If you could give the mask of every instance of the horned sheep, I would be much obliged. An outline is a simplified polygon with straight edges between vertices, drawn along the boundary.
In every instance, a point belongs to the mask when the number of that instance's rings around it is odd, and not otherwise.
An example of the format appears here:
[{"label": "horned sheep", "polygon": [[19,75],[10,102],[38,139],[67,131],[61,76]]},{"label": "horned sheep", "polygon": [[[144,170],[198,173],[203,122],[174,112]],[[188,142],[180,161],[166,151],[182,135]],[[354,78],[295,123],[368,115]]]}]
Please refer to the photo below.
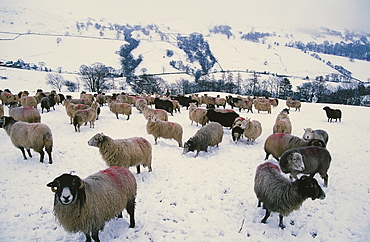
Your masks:
[{"label": "horned sheep", "polygon": [[272,134],[265,140],[264,147],[266,154],[265,160],[267,160],[270,154],[278,161],[280,156],[286,151],[290,149],[295,148],[307,146],[317,146],[326,147],[325,143],[321,140],[317,139],[312,139],[308,141],[307,141],[296,136],[294,136],[290,134],[279,133],[276,133]]},{"label": "horned sheep", "polygon": [[146,127],[147,133],[154,136],[155,142],[155,144],[157,144],[157,140],[159,137],[167,139],[173,139],[177,141],[179,146],[179,147],[183,147],[182,143],[183,129],[181,125],[177,123],[165,121],[163,121],[157,118],[153,115],[149,115],[148,121]]},{"label": "horned sheep", "polygon": [[290,173],[291,177],[297,179],[297,174],[301,173],[304,174],[310,174],[310,177],[314,177],[315,173],[319,173],[324,180],[324,186],[326,187],[328,184],[328,176],[327,172],[330,166],[331,158],[329,151],[325,148],[314,146],[309,146],[307,147],[294,148],[284,152],[280,158],[279,164],[281,168],[284,173]]},{"label": "horned sheep", "polygon": [[152,160],[152,146],[145,138],[141,137],[135,137],[123,139],[114,139],[102,133],[96,133],[88,142],[88,146],[98,147],[103,159],[108,166],[120,166],[128,168],[135,165],[137,169],[137,173],[140,173],[140,165],[143,165],[144,167],[148,166],[148,171],[151,172],[152,170],[151,164]]},{"label": "horned sheep", "polygon": [[63,174],[47,184],[55,194],[53,211],[56,218],[65,230],[69,232],[80,232],[84,233],[86,237],[86,241],[91,241],[91,237],[96,241],[100,241],[98,233],[104,229],[105,223],[116,217],[122,218],[122,212],[125,208],[130,217],[130,228],[135,228],[135,219],[134,215],[135,209],[135,201],[137,190],[137,185],[136,180],[132,173],[127,169],[122,167],[110,167],[110,168],[100,171],[83,179],[75,175],[67,174]]},{"label": "horned sheep", "polygon": [[22,153],[25,160],[27,159],[25,152],[25,148],[30,158],[32,157],[30,149],[32,149],[40,154],[40,162],[43,163],[44,157],[44,153],[43,148],[47,152],[49,159],[49,165],[53,162],[51,154],[53,145],[53,138],[51,129],[45,124],[41,123],[30,123],[18,121],[11,117],[3,116],[0,120],[0,127],[4,128],[14,146],[20,149]]},{"label": "horned sheep", "polygon": [[208,124],[199,129],[193,137],[189,138],[189,140],[185,142],[183,152],[184,155],[190,151],[196,151],[196,153],[194,157],[197,157],[200,151],[205,151],[207,152],[209,146],[217,146],[218,148],[218,144],[222,142],[223,134],[223,130],[222,125],[216,122],[212,122]]},{"label": "horned sheep", "polygon": [[324,199],[326,195],[315,179],[307,176],[303,176],[299,179],[293,182],[282,175],[279,167],[271,162],[266,162],[257,167],[254,180],[254,191],[259,201],[258,204],[259,208],[262,202],[263,204],[263,208],[267,211],[261,223],[266,223],[272,211],[273,212],[279,213],[279,226],[282,230],[285,228],[283,221],[283,217],[288,215],[295,210],[299,209],[304,201],[309,198],[313,200],[318,199]]},{"label": "horned sheep", "polygon": [[303,139],[307,140],[314,139],[319,139],[324,141],[326,145],[328,142],[329,136],[327,132],[324,130],[318,129],[314,130],[311,128],[305,128],[304,131],[305,131],[303,135]]}]

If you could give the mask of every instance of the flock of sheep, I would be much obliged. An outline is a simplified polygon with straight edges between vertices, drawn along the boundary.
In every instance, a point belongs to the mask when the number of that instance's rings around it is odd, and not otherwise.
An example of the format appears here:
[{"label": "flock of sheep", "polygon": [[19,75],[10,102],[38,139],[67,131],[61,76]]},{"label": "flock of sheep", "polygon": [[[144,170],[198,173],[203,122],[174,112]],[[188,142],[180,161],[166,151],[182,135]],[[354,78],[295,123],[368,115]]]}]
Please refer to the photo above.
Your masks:
[{"label": "flock of sheep", "polygon": [[[53,137],[50,128],[41,122],[40,114],[37,109],[38,104],[48,112],[57,103],[63,103],[68,117],[76,132],[80,132],[83,124],[90,123],[90,128],[94,128],[94,123],[104,105],[119,119],[119,114],[126,115],[129,121],[133,106],[147,120],[146,131],[153,136],[156,145],[158,138],[173,139],[183,148],[183,153],[194,152],[196,158],[200,151],[207,151],[209,146],[218,146],[224,137],[224,129],[231,128],[232,140],[236,142],[245,137],[251,145],[262,134],[262,126],[259,121],[241,117],[232,108],[243,109],[252,112],[252,103],[258,112],[263,111],[271,112],[271,106],[277,107],[278,99],[230,97],[226,98],[194,95],[188,97],[180,96],[169,98],[165,97],[118,95],[91,94],[81,93],[79,100],[53,92],[46,93],[39,89],[35,96],[29,96],[27,91],[14,96],[8,90],[1,92],[0,127],[6,131],[15,147],[19,148],[26,160],[25,149],[31,158],[30,148],[40,154],[40,163],[44,160],[44,148],[48,155],[50,164],[52,164]],[[134,212],[137,186],[135,178],[128,168],[135,165],[139,174],[141,165],[148,168],[148,172],[152,172],[152,144],[142,136],[123,139],[113,139],[102,133],[97,133],[87,142],[89,146],[96,147],[109,168],[83,179],[70,174],[63,174],[46,185],[55,192],[54,213],[59,222],[69,232],[84,232],[87,241],[99,241],[98,233],[103,229],[106,222],[117,216],[122,218],[122,212],[125,208],[130,216],[130,228],[135,226]],[[314,177],[318,172],[324,181],[324,186],[328,185],[328,170],[332,159],[326,147],[329,137],[325,130],[306,128],[302,138],[292,135],[292,124],[289,117],[290,107],[300,112],[301,102],[287,98],[286,107],[277,115],[272,134],[265,140],[264,147],[267,161],[270,153],[279,163],[268,161],[258,166],[256,170],[254,190],[259,202],[267,212],[261,223],[265,223],[271,212],[279,213],[280,227],[284,228],[283,217],[298,209],[307,198],[316,199],[323,199],[325,194]],[[178,123],[168,121],[168,114],[173,115],[173,111],[180,112],[180,105],[188,109],[189,122],[200,127],[193,136],[183,143],[183,127]],[[337,120],[341,121],[341,111],[324,107],[329,121]],[[9,106],[9,117],[4,116],[4,105]],[[107,204],[103,208],[95,209],[102,204]],[[303,175],[298,179],[298,174],[307,174],[310,176]],[[230,105],[232,109],[226,109],[226,104]],[[290,180],[283,174],[290,174]]]}]

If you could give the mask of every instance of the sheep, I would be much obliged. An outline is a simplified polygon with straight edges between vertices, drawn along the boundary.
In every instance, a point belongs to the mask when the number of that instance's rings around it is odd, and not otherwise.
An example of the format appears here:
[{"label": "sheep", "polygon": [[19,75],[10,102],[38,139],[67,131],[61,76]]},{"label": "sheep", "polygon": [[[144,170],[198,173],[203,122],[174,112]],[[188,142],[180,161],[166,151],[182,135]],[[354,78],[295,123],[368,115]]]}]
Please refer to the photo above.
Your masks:
[{"label": "sheep", "polygon": [[320,174],[324,181],[324,186],[327,187],[328,183],[328,176],[327,172],[329,168],[331,160],[331,156],[328,150],[325,148],[314,146],[309,146],[307,147],[294,148],[284,152],[280,158],[280,161],[279,161],[281,169],[284,173],[290,173],[290,177],[297,179],[297,174],[301,173],[304,174],[310,174],[310,177],[314,177],[316,173]]},{"label": "sheep", "polygon": [[96,97],[96,100],[102,108],[103,104],[104,105],[105,102],[106,104],[106,96],[103,94],[99,93]]},{"label": "sheep", "polygon": [[140,172],[140,165],[143,165],[144,167],[148,166],[148,171],[151,172],[152,170],[151,164],[152,160],[152,146],[145,138],[141,137],[135,137],[123,139],[114,139],[102,133],[96,133],[88,142],[88,146],[98,147],[103,159],[108,166],[121,166],[127,168],[132,166],[136,166],[138,175]]},{"label": "sheep", "polygon": [[190,103],[195,103],[198,107],[198,101],[193,99],[189,97],[187,97],[180,95],[178,95],[173,98],[173,99],[178,101],[180,105],[184,107],[185,106],[187,110],[188,110],[188,109],[190,105]]},{"label": "sheep", "polygon": [[242,117],[236,117],[232,125],[232,133],[231,131],[233,141],[236,143],[238,142],[241,137],[242,137],[244,132],[244,128],[241,127],[243,122],[246,119]]},{"label": "sheep", "polygon": [[120,119],[118,118],[118,114],[128,115],[127,116],[127,120],[129,120],[130,116],[132,113],[132,108],[130,104],[126,103],[118,103],[113,101],[109,101],[108,104],[110,111],[115,114],[117,119]]},{"label": "sheep", "polygon": [[226,99],[224,98],[219,97],[219,95],[218,95],[215,100],[215,104],[217,107],[222,106],[223,106],[224,110],[226,106]]},{"label": "sheep", "polygon": [[271,104],[274,108],[277,107],[279,102],[277,98],[270,98],[268,99]]},{"label": "sheep", "polygon": [[55,110],[54,106],[56,103],[54,98],[54,94],[50,94],[49,96],[45,97],[42,98],[40,102],[41,107],[42,111],[41,113],[43,113],[44,108],[49,112],[51,107],[52,107],[54,111]]},{"label": "sheep", "polygon": [[197,125],[199,124],[203,126],[207,124],[209,121],[208,117],[206,116],[207,112],[207,109],[202,108],[198,108],[195,103],[190,103],[189,112],[189,119],[191,120],[191,124],[193,124],[194,121]]},{"label": "sheep", "polygon": [[273,128],[273,133],[282,133],[291,134],[292,130],[292,125],[290,119],[288,115],[289,114],[289,110],[287,109],[283,109],[278,115],[275,121]]},{"label": "sheep", "polygon": [[239,100],[239,101],[234,103],[235,107],[239,109],[239,111],[240,113],[243,108],[243,110],[247,109],[247,114],[250,110],[252,114],[253,113],[252,106],[253,106],[253,102],[249,100]]},{"label": "sheep", "polygon": [[259,101],[256,99],[255,98],[254,103],[255,109],[257,109],[259,114],[260,111],[267,111],[268,114],[271,114],[271,103],[267,101],[263,102],[264,101]]},{"label": "sheep", "polygon": [[24,159],[27,159],[25,152],[26,148],[28,155],[32,158],[30,149],[32,149],[40,154],[40,162],[43,163],[44,158],[44,154],[43,147],[48,154],[49,160],[49,164],[52,164],[53,161],[51,156],[53,144],[53,138],[51,129],[45,124],[41,123],[30,123],[18,121],[11,117],[3,116],[0,120],[0,127],[4,128],[7,134],[10,138],[13,145],[21,150]]},{"label": "sheep", "polygon": [[91,236],[96,242],[100,241],[98,233],[104,229],[105,223],[116,217],[122,218],[122,212],[125,208],[130,217],[130,228],[135,228],[135,222],[134,214],[135,210],[135,202],[137,190],[137,185],[136,180],[132,173],[127,169],[122,167],[111,167],[91,175],[82,180],[79,176],[68,174],[63,174],[47,184],[46,186],[51,188],[52,192],[55,193],[54,198],[53,213],[58,221],[67,232],[80,232],[84,233],[86,237],[86,241],[91,241]]},{"label": "sheep", "polygon": [[150,114],[151,114],[155,116],[159,119],[163,121],[168,121],[168,115],[166,111],[162,109],[155,109],[151,108],[146,105],[143,105],[142,110],[142,112],[146,120],[147,119],[148,121],[149,115]]},{"label": "sheep", "polygon": [[328,122],[331,122],[334,118],[336,122],[338,118],[340,123],[341,121],[342,113],[340,109],[331,109],[330,107],[326,106],[322,109],[325,110],[328,120]]},{"label": "sheep", "polygon": [[155,108],[157,109],[161,109],[165,110],[173,116],[173,107],[174,109],[173,103],[169,100],[162,100],[158,98],[155,98],[154,105],[155,103]]},{"label": "sheep", "polygon": [[28,106],[32,107],[37,108],[37,105],[38,103],[35,97],[31,96],[24,96],[22,97],[21,97],[19,101],[20,105],[26,107],[24,106]]},{"label": "sheep", "polygon": [[307,141],[296,136],[294,136],[290,134],[279,133],[276,133],[272,134],[265,140],[264,147],[266,154],[265,160],[267,160],[270,154],[277,160],[279,160],[279,157],[287,150],[294,148],[302,147],[307,146],[320,146],[325,148],[326,147],[325,143],[321,140],[317,139],[312,139],[308,141]]},{"label": "sheep", "polygon": [[236,118],[240,115],[233,110],[231,110],[224,112],[218,112],[217,110],[213,109],[208,109],[206,116],[208,117],[209,121],[212,121],[220,123],[223,126],[232,128],[232,125],[235,119]]},{"label": "sheep", "polygon": [[41,116],[39,112],[36,108],[26,106],[28,107],[11,107],[9,110],[9,116],[14,118],[15,120],[20,121],[31,123],[40,123],[41,121]]},{"label": "sheep", "polygon": [[7,90],[2,91],[0,95],[0,99],[1,99],[3,105],[7,105],[11,102],[17,101],[17,95],[12,94],[10,91],[11,90],[5,89]]},{"label": "sheep", "polygon": [[175,100],[170,100],[173,104],[173,109],[176,113],[178,113],[176,112],[181,113],[179,101]]},{"label": "sheep", "polygon": [[183,129],[181,125],[177,123],[165,121],[160,120],[153,115],[151,114],[150,113],[146,127],[147,133],[154,136],[155,142],[155,144],[157,144],[157,140],[159,137],[167,139],[173,139],[177,141],[179,146],[179,147],[183,147],[182,143]]},{"label": "sheep", "polygon": [[324,199],[326,195],[315,179],[307,176],[303,176],[299,179],[293,182],[282,175],[278,166],[270,162],[266,162],[257,167],[254,180],[254,191],[259,201],[258,204],[258,208],[263,202],[263,208],[267,211],[261,222],[265,224],[272,211],[273,212],[279,213],[279,226],[282,230],[285,228],[283,221],[283,217],[288,215],[295,210],[298,210],[304,201],[309,198],[313,200],[318,199]]},{"label": "sheep", "polygon": [[324,130],[318,129],[314,130],[310,128],[305,128],[304,131],[305,131],[303,135],[303,139],[307,140],[314,139],[319,139],[324,141],[326,145],[327,145],[329,137],[328,133]]},{"label": "sheep", "polygon": [[136,109],[141,113],[142,113],[142,109],[144,105],[147,105],[147,101],[145,99],[139,98],[141,99],[137,99],[135,105]]},{"label": "sheep", "polygon": [[286,105],[289,109],[290,111],[290,108],[295,108],[295,111],[298,111],[296,110],[300,111],[301,106],[301,102],[298,100],[292,100],[291,96],[290,98],[289,96],[286,101]]},{"label": "sheep", "polygon": [[212,122],[208,124],[199,129],[193,137],[189,138],[189,140],[185,142],[183,152],[184,155],[190,151],[197,151],[194,157],[195,158],[197,157],[200,151],[206,151],[207,153],[208,146],[218,146],[219,143],[222,142],[223,134],[223,129],[221,125],[216,122]]},{"label": "sheep", "polygon": [[70,117],[70,124],[74,123],[73,122],[73,114],[75,111],[89,108],[90,106],[83,104],[74,104],[69,101],[71,100],[65,99],[63,103],[63,104],[65,107],[67,115]]},{"label": "sheep", "polygon": [[80,132],[80,128],[83,123],[85,123],[89,122],[90,124],[90,128],[94,128],[95,121],[97,118],[97,110],[98,106],[97,102],[94,102],[92,106],[90,108],[74,111],[72,119],[73,119],[73,123],[76,132]]},{"label": "sheep", "polygon": [[244,131],[244,135],[247,139],[247,141],[254,143],[255,139],[256,139],[261,135],[262,131],[262,126],[260,122],[256,120],[250,120],[250,118],[248,118],[244,120],[241,127],[242,127]]}]

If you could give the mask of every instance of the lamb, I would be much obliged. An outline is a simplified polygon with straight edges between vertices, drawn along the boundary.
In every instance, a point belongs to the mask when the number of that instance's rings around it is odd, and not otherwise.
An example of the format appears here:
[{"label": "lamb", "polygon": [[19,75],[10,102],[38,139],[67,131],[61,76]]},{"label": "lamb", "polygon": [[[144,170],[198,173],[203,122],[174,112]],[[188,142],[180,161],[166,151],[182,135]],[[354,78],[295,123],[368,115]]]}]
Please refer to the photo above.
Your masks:
[{"label": "lamb", "polygon": [[328,120],[328,122],[331,122],[334,118],[336,122],[338,118],[340,123],[341,121],[342,113],[340,109],[331,109],[330,107],[326,106],[322,109],[325,110]]},{"label": "lamb", "polygon": [[304,129],[303,139],[307,140],[314,139],[319,139],[324,141],[326,145],[327,145],[329,137],[327,132],[323,130],[320,129],[314,130],[310,128],[305,128],[307,129]]},{"label": "lamb", "polygon": [[301,106],[301,102],[298,100],[292,100],[291,96],[290,98],[289,96],[286,101],[286,105],[289,109],[291,108],[295,108],[295,111],[298,111],[296,110],[300,111]]},{"label": "lamb", "polygon": [[4,128],[4,129],[10,138],[12,143],[18,148],[20,149],[25,160],[27,159],[25,152],[25,148],[30,158],[32,157],[30,149],[32,149],[40,154],[40,162],[43,163],[44,158],[44,154],[43,147],[48,154],[49,160],[49,164],[52,164],[53,161],[51,156],[53,144],[53,138],[51,129],[45,124],[39,123],[29,123],[18,121],[11,117],[3,116],[0,120],[0,127]]},{"label": "lamb", "polygon": [[249,118],[244,120],[241,127],[244,129],[244,135],[247,139],[247,141],[254,143],[255,139],[256,139],[261,135],[262,131],[262,126],[260,122],[256,120],[252,120],[252,122]]},{"label": "lamb", "polygon": [[258,204],[258,208],[263,202],[263,208],[267,211],[261,222],[265,224],[272,211],[273,212],[279,213],[279,228],[284,229],[285,227],[283,223],[283,217],[288,215],[295,210],[298,210],[304,201],[309,198],[313,200],[318,199],[324,199],[326,195],[315,179],[307,176],[302,176],[300,179],[293,182],[283,176],[278,166],[270,162],[266,162],[257,167],[254,182],[254,191],[259,201]]},{"label": "lamb", "polygon": [[43,114],[43,110],[46,109],[48,113],[49,112],[51,107],[55,110],[54,106],[56,103],[54,98],[54,94],[49,94],[51,95],[42,98],[40,102],[41,110],[42,108],[42,112]]},{"label": "lamb", "polygon": [[152,147],[150,143],[144,138],[140,137],[135,137],[123,139],[114,139],[102,133],[96,133],[88,142],[88,146],[98,147],[103,159],[108,166],[120,166],[128,168],[135,165],[137,169],[137,173],[140,173],[140,165],[143,165],[144,167],[148,166],[148,171],[151,172],[152,170],[151,164],[152,160]]},{"label": "lamb", "polygon": [[128,115],[127,116],[127,120],[129,120],[130,116],[132,113],[132,108],[130,104],[126,103],[119,103],[112,101],[111,100],[108,104],[110,111],[115,114],[117,119],[120,119],[118,118],[118,114]]},{"label": "lamb", "polygon": [[277,160],[279,160],[279,157],[287,150],[294,148],[302,147],[307,146],[320,146],[325,148],[326,147],[325,143],[321,140],[317,139],[312,139],[308,141],[305,140],[293,135],[281,133],[275,133],[271,135],[265,140],[264,147],[266,154],[265,160],[267,160],[270,154]]},{"label": "lamb", "polygon": [[280,112],[275,121],[273,128],[273,133],[282,133],[291,134],[292,130],[292,125],[290,119],[288,115],[289,114],[289,110],[287,109],[285,109]]},{"label": "lamb", "polygon": [[94,102],[92,106],[89,108],[75,111],[73,114],[73,123],[76,132],[80,132],[80,128],[83,123],[85,123],[89,122],[90,124],[90,128],[94,128],[95,121],[97,118],[97,110],[98,106],[97,102]]},{"label": "lamb", "polygon": [[327,172],[330,166],[331,158],[329,151],[325,148],[314,146],[310,146],[306,147],[294,148],[284,152],[280,158],[280,161],[279,161],[281,169],[284,173],[290,173],[291,178],[297,179],[297,174],[301,173],[304,174],[310,174],[310,177],[314,177],[316,173],[320,174],[324,181],[324,186],[327,187],[328,183],[328,176]]},{"label": "lamb", "polygon": [[56,218],[66,231],[71,232],[80,232],[84,233],[86,237],[86,241],[91,241],[91,237],[98,242],[99,241],[99,231],[103,231],[105,223],[117,216],[122,219],[122,212],[125,208],[130,217],[130,228],[135,228],[135,222],[134,214],[135,210],[135,201],[137,190],[137,185],[136,180],[132,173],[127,169],[122,167],[112,167],[103,170],[89,176],[82,180],[79,176],[68,174],[63,174],[46,185],[55,193],[54,198],[54,204],[53,211]]},{"label": "lamb", "polygon": [[168,121],[168,115],[166,111],[162,109],[155,109],[151,108],[146,105],[145,104],[142,108],[142,112],[146,120],[147,119],[149,118],[149,114],[151,114],[155,116],[159,119],[163,121]]},{"label": "lamb", "polygon": [[177,141],[179,145],[179,147],[183,147],[182,143],[183,129],[181,125],[177,123],[165,121],[160,120],[153,115],[151,114],[150,113],[146,127],[147,131],[147,133],[153,135],[155,140],[155,144],[157,144],[157,139],[160,137],[167,139],[173,139]]},{"label": "lamb", "polygon": [[191,121],[191,123],[192,125],[194,121],[197,125],[199,124],[203,126],[206,125],[209,121],[208,117],[206,116],[207,112],[207,110],[203,108],[198,108],[195,103],[190,103],[189,112],[189,118]]},{"label": "lamb", "polygon": [[9,110],[9,116],[13,118],[18,121],[21,121],[31,123],[40,123],[41,121],[41,116],[39,112],[36,108],[32,107],[11,107]]},{"label": "lamb", "polygon": [[218,146],[219,143],[222,142],[223,134],[223,129],[221,125],[219,123],[215,122],[210,122],[212,123],[207,124],[197,131],[195,135],[188,140],[184,145],[183,154],[185,154],[189,152],[190,151],[197,151],[194,157],[194,158],[197,157],[200,151],[206,151],[207,153],[208,146]]}]

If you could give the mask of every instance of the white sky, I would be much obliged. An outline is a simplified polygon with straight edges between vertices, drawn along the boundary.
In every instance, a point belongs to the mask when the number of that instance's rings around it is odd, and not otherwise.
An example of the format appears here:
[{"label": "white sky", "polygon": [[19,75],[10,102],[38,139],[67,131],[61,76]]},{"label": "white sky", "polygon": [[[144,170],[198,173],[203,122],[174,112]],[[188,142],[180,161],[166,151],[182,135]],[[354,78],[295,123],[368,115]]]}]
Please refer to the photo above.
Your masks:
[{"label": "white sky", "polygon": [[233,27],[240,24],[258,27],[279,27],[283,28],[300,27],[318,27],[323,26],[331,28],[345,28],[353,30],[363,30],[370,31],[370,0],[364,0],[275,0],[196,0],[106,0],[102,1],[90,0],[68,0],[64,1],[56,0],[0,0],[0,4],[41,9],[48,12],[53,12],[58,16],[62,15],[81,18],[91,17],[99,19],[104,17],[108,19],[115,19],[131,23],[138,22],[143,23],[192,25],[197,24],[228,24]]}]

